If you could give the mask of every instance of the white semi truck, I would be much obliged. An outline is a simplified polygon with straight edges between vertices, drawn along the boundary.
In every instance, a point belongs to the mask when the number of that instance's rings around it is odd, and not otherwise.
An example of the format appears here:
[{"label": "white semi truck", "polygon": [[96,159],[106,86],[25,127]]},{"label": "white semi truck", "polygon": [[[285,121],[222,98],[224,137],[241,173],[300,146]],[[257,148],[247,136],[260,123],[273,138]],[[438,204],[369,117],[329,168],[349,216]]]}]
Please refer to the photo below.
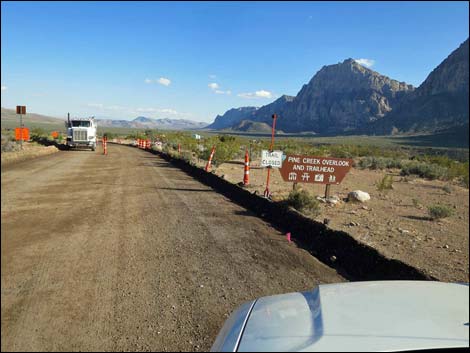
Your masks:
[{"label": "white semi truck", "polygon": [[97,124],[94,117],[86,118],[75,118],[71,119],[69,114],[66,122],[67,134],[66,144],[68,148],[77,147],[84,147],[91,148],[92,151],[95,151],[97,143]]}]

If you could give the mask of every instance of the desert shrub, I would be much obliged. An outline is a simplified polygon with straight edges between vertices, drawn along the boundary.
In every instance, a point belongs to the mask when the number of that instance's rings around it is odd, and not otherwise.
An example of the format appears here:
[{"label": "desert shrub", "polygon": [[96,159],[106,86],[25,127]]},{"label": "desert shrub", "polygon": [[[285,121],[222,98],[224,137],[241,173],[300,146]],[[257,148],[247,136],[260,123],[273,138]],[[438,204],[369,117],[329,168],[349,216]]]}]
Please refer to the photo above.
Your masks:
[{"label": "desert shrub", "polygon": [[218,136],[220,142],[233,142],[237,139],[233,136],[229,135],[220,135],[222,136]]},{"label": "desert shrub", "polygon": [[116,138],[117,138],[117,134],[109,132],[104,132],[103,135],[103,137],[105,137],[109,140]]},{"label": "desert shrub", "polygon": [[379,170],[395,168],[402,168],[403,164],[403,160],[393,158],[377,157],[366,157],[359,160],[358,167],[362,169],[366,169]]},{"label": "desert shrub", "polygon": [[443,191],[449,194],[453,193],[452,192],[452,187],[450,185],[446,185],[442,187]]},{"label": "desert shrub", "polygon": [[1,152],[11,152],[18,151],[20,148],[20,144],[15,141],[11,140],[7,139],[9,140],[2,141],[1,148]]},{"label": "desert shrub", "polygon": [[35,127],[31,129],[30,138],[33,141],[39,141],[43,139],[48,137],[48,136],[47,132],[43,129],[38,127]]},{"label": "desert shrub", "polygon": [[456,160],[450,158],[446,155],[425,155],[423,156],[417,156],[416,160],[424,164],[431,165],[434,171],[439,170],[445,170],[445,173],[440,172],[441,176],[440,175],[439,179],[443,179],[450,180],[456,179],[461,182],[462,185],[468,188],[469,186],[468,180],[469,180],[469,160],[464,161]]},{"label": "desert shrub", "polygon": [[393,189],[393,178],[391,175],[387,175],[387,173],[376,185],[378,191],[387,191]]},{"label": "desert shrub", "polygon": [[469,188],[469,172],[467,168],[466,175],[461,176],[461,182],[465,187]]},{"label": "desert shrub", "polygon": [[434,164],[429,164],[424,162],[414,161],[409,161],[403,165],[400,175],[404,176],[411,175],[417,175],[420,177],[430,179],[432,180],[437,179],[447,179],[447,168]]},{"label": "desert shrub", "polygon": [[365,145],[361,145],[348,144],[344,145],[332,145],[324,146],[327,148],[329,156],[339,158],[369,157],[379,157],[393,159],[397,159],[407,157],[406,153],[399,149],[393,148],[386,148],[377,146]]},{"label": "desert shrub", "polygon": [[453,211],[449,206],[437,204],[438,205],[433,205],[428,207],[428,212],[431,218],[431,219],[436,220],[452,216],[453,215]]},{"label": "desert shrub", "polygon": [[189,162],[190,161],[192,160],[192,152],[190,151],[182,151],[180,157],[182,159]]},{"label": "desert shrub", "polygon": [[240,140],[232,136],[223,135],[205,139],[202,144],[194,146],[193,152],[195,152],[200,159],[208,160],[213,146],[215,146],[215,152],[212,163],[215,165],[219,165],[223,163],[234,159],[235,158],[243,158],[245,150],[242,146]]},{"label": "desert shrub", "polygon": [[464,163],[456,161],[452,161],[454,162],[448,167],[448,178],[451,179],[458,179],[462,185],[468,188],[469,186],[469,163],[468,161]]},{"label": "desert shrub", "polygon": [[310,195],[307,191],[303,190],[294,190],[289,193],[287,200],[287,204],[292,207],[301,212],[305,212],[306,211],[315,216],[319,215],[320,209],[319,201]]},{"label": "desert shrub", "polygon": [[413,198],[412,201],[413,205],[415,208],[419,208],[421,205],[421,204],[419,200],[415,198]]},{"label": "desert shrub", "polygon": [[213,163],[217,165],[219,165],[227,161],[234,159],[237,155],[240,149],[240,147],[232,142],[228,142],[224,143],[221,143],[216,145],[216,150],[213,159]]}]

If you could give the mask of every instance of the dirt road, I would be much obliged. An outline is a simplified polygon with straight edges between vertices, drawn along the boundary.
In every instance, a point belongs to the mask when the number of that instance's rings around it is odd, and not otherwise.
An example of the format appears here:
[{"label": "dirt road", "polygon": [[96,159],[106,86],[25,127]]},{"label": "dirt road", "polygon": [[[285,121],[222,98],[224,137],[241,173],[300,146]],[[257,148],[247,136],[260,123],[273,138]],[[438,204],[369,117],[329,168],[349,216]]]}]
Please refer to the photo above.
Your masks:
[{"label": "dirt road", "polygon": [[319,283],[345,281],[336,272],[320,263],[305,251],[287,243],[283,235],[266,223],[158,157],[140,150],[124,146],[110,145],[108,156],[88,151],[65,151],[2,169],[1,280],[1,351],[43,350],[78,351],[102,350],[123,351],[142,350],[165,351],[187,351],[208,350],[228,314],[242,303],[255,297],[308,289]]}]

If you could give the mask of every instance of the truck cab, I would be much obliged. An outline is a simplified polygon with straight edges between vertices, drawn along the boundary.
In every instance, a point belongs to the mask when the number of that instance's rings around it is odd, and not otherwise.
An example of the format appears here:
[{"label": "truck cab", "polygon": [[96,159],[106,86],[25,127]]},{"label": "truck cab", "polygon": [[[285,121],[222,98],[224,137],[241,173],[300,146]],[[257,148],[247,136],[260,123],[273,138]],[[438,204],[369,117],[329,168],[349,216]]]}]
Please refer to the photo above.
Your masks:
[{"label": "truck cab", "polygon": [[66,146],[70,148],[75,147],[80,147],[91,148],[92,151],[95,151],[97,143],[96,133],[97,131],[97,125],[94,116],[90,118],[76,118],[70,119],[66,122],[67,134]]}]

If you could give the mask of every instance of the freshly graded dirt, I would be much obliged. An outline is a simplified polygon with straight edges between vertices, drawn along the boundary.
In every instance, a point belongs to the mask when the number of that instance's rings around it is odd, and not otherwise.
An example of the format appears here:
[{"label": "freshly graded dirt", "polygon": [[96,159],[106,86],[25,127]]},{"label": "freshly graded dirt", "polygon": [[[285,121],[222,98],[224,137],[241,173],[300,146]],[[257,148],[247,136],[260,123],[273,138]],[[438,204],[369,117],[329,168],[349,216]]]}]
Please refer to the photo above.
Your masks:
[{"label": "freshly graded dirt", "polygon": [[[369,193],[372,199],[364,203],[341,202],[335,206],[321,204],[321,214],[314,219],[322,223],[325,218],[329,219],[329,228],[346,231],[359,241],[375,248],[387,257],[405,262],[442,281],[453,282],[469,282],[469,190],[460,186],[437,180],[432,181],[414,177],[402,178],[397,170],[385,171],[360,170],[352,168],[340,185],[331,187],[331,195],[336,195],[342,200],[347,198],[349,192],[358,189]],[[214,171],[232,183],[241,183],[243,176],[243,166],[242,161],[223,164]],[[292,183],[284,182],[278,170],[274,169],[271,175],[271,189],[274,200],[285,199],[292,189]],[[266,170],[255,166],[260,162],[254,160],[250,172],[250,184],[247,189],[262,195],[266,184]],[[454,214],[450,217],[437,221],[430,220],[427,207],[436,204],[442,204],[450,207]],[[316,184],[299,184],[298,187],[306,190],[313,196],[324,196],[325,185]],[[376,185],[387,173],[393,176],[393,189],[386,192],[379,192]]]},{"label": "freshly graded dirt", "polygon": [[319,262],[307,252],[286,241],[285,236],[264,221],[169,164],[157,156],[130,147],[109,145],[109,156],[102,155],[100,151],[65,151],[2,168],[1,276],[1,351],[188,351],[209,350],[226,317],[239,305],[256,297],[310,289],[319,284],[345,281],[335,271]]}]

